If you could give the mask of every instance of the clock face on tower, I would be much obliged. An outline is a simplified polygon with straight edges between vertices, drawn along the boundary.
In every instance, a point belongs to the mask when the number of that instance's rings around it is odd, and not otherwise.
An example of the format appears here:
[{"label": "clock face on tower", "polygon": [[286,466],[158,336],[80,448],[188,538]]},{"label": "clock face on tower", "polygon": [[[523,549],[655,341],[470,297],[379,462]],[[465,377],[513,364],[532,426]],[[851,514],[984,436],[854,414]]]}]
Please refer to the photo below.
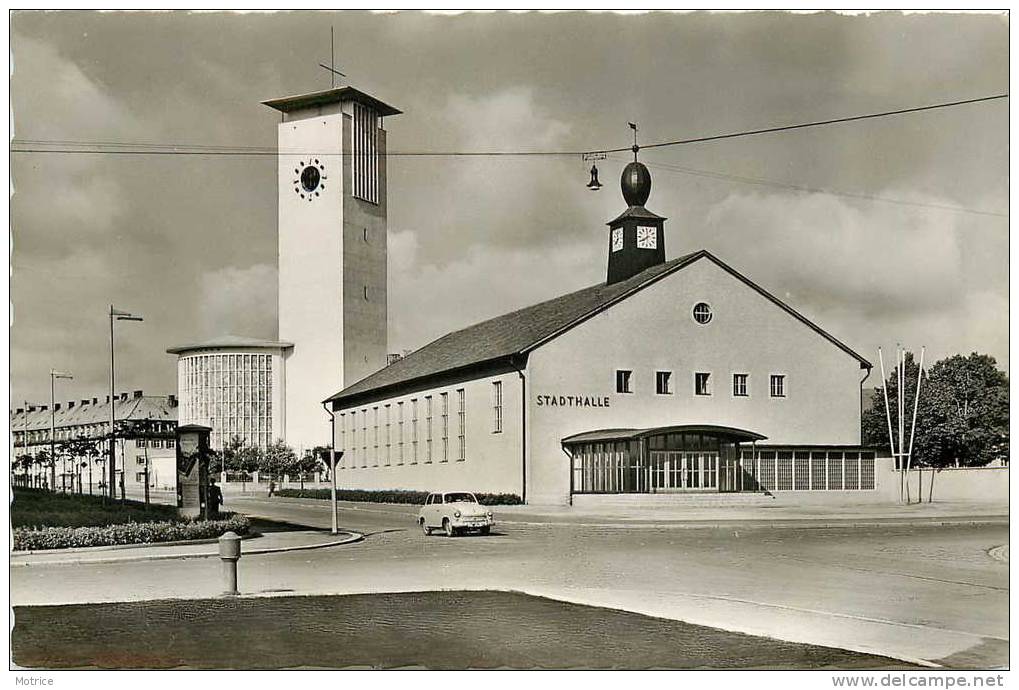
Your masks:
[{"label": "clock face on tower", "polygon": [[295,194],[299,195],[302,199],[313,200],[324,193],[326,176],[325,171],[325,165],[318,159],[310,159],[306,162],[299,161],[298,166],[293,169],[296,177],[293,182]]},{"label": "clock face on tower", "polygon": [[623,249],[623,228],[613,228],[611,235],[611,247],[613,252],[619,251]]},{"label": "clock face on tower", "polygon": [[653,226],[637,226],[637,249],[655,249],[657,241],[657,229]]}]

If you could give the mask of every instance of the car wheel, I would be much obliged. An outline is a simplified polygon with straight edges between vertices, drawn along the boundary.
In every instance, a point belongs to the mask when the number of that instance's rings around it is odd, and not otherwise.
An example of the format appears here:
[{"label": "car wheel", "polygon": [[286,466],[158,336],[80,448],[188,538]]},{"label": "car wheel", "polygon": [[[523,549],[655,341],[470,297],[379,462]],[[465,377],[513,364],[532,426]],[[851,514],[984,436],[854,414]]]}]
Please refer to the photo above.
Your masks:
[{"label": "car wheel", "polygon": [[422,517],[419,521],[423,534],[427,536],[430,536],[432,532],[432,528],[428,527],[424,519]]},{"label": "car wheel", "polygon": [[485,526],[480,528],[479,532],[481,536],[486,536],[490,534],[490,526]]},{"label": "car wheel", "polygon": [[445,533],[447,537],[452,537],[456,536],[456,530],[453,526],[451,522],[448,518],[444,518],[443,523],[443,528]]}]

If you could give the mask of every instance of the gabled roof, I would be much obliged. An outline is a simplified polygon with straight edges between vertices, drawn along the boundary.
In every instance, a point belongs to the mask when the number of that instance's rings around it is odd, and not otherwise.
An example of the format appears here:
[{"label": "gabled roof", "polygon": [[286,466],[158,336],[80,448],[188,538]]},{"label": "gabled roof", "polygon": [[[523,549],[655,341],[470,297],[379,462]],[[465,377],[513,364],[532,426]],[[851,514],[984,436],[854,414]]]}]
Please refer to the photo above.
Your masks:
[{"label": "gabled roof", "polygon": [[860,362],[861,368],[871,368],[869,362],[802,315],[705,250],[701,250],[649,268],[625,280],[610,284],[602,283],[491,319],[445,335],[333,395],[327,401],[344,402],[367,397],[381,397],[412,386],[422,387],[429,380],[477,368],[519,365],[530,351],[643,288],[701,259],[708,259],[765,297]]},{"label": "gabled roof", "polygon": [[[117,395],[114,411],[117,422],[149,420],[173,422],[177,421],[178,407],[171,403],[168,396],[132,396],[124,399]],[[108,424],[110,415],[109,403],[103,398],[97,404],[78,405],[68,408],[64,403],[53,415],[54,426],[58,429],[93,424]],[[34,411],[23,410],[20,414],[15,411],[10,414],[10,428],[12,432],[44,430],[48,430],[51,422],[50,411],[36,407]]]},{"label": "gabled roof", "polygon": [[293,347],[293,343],[282,341],[265,340],[233,335],[224,335],[202,342],[187,344],[169,348],[165,351],[170,354],[182,354],[195,350],[220,348],[255,349],[285,349]]}]

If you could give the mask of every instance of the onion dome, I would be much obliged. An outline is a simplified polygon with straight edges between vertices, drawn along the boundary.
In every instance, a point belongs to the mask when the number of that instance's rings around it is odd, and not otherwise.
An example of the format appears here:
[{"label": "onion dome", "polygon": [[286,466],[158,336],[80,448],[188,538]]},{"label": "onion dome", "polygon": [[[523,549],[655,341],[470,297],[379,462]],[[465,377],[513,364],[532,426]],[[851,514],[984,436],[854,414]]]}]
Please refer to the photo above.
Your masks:
[{"label": "onion dome", "polygon": [[648,168],[640,162],[635,161],[626,165],[621,175],[621,186],[623,197],[629,206],[643,206],[649,198],[651,187],[651,177]]}]

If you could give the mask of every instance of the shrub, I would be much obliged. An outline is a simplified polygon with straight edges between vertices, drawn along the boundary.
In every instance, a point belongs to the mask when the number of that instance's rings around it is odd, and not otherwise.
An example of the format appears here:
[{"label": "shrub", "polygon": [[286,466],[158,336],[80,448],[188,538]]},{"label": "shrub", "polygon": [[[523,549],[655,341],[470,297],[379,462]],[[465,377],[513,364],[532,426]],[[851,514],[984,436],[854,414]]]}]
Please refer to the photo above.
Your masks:
[{"label": "shrub", "polygon": [[[398,490],[369,490],[337,489],[337,500],[357,502],[402,504],[423,505],[429,492],[420,491]],[[474,493],[480,504],[489,506],[500,505],[519,505],[523,502],[518,495],[507,493],[492,494],[484,493]],[[280,489],[275,494],[282,497],[319,499],[326,500],[331,499],[331,489]]]},{"label": "shrub", "polygon": [[251,524],[244,516],[233,515],[225,519],[213,521],[186,520],[142,523],[133,522],[101,526],[67,527],[43,527],[39,528],[17,527],[13,530],[14,550],[18,551],[152,543],[216,538],[228,531],[246,535]]}]

